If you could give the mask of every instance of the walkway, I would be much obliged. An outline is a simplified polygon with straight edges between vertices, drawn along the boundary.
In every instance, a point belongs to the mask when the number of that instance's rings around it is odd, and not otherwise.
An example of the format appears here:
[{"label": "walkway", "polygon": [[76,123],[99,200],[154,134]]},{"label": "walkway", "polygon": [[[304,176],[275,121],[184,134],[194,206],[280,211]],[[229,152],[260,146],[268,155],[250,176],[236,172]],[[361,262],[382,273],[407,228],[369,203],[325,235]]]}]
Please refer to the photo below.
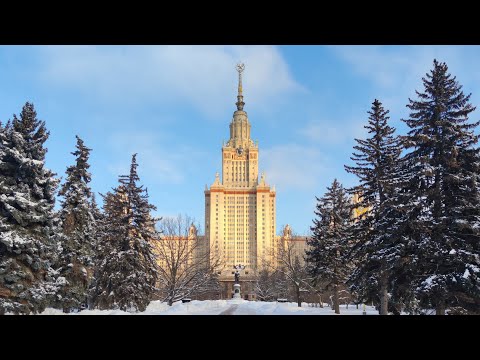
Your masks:
[{"label": "walkway", "polygon": [[228,308],[219,314],[220,315],[255,315],[257,314],[256,310],[249,307],[249,302],[244,302],[246,303],[232,305]]},{"label": "walkway", "polygon": [[219,314],[220,315],[233,315],[233,314],[237,309],[239,305],[237,304],[238,305],[233,305],[228,308]]}]

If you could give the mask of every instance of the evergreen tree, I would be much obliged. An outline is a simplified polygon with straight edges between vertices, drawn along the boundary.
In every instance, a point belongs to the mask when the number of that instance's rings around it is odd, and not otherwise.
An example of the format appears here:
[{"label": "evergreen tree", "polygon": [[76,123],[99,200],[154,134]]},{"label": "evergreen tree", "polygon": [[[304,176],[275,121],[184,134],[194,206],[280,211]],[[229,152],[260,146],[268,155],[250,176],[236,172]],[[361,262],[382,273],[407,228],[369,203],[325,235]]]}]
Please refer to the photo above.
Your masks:
[{"label": "evergreen tree", "polygon": [[49,135],[45,127],[45,122],[37,119],[33,104],[26,102],[18,119],[14,114],[12,122],[2,129],[0,137],[0,304],[0,313],[10,312],[19,313],[40,312],[46,307],[56,290],[55,273],[51,267],[56,255],[54,202],[56,189],[58,182],[51,171],[45,168],[45,156],[47,149],[43,146]]},{"label": "evergreen tree", "polygon": [[341,184],[335,178],[331,187],[327,187],[327,191],[323,198],[317,198],[317,204],[315,214],[317,218],[313,220],[314,225],[311,228],[313,233],[311,239],[307,240],[308,249],[306,253],[305,259],[308,265],[308,273],[315,278],[317,283],[325,284],[325,289],[333,289],[334,299],[334,305],[335,313],[340,314],[339,303],[339,293],[340,287],[345,281],[347,273],[347,267],[343,259],[349,235],[350,209],[349,199]]},{"label": "evergreen tree", "polygon": [[117,257],[111,256],[118,253],[118,244],[126,230],[123,227],[124,217],[127,207],[125,193],[123,186],[119,186],[105,195],[101,194],[103,201],[103,213],[101,219],[97,221],[96,232],[96,238],[97,240],[94,253],[94,274],[89,291],[89,308],[109,309],[114,308],[113,290],[118,287],[122,279],[119,278]]},{"label": "evergreen tree", "polygon": [[401,250],[401,243],[395,230],[398,213],[396,208],[399,182],[398,166],[402,148],[398,138],[394,134],[396,129],[388,125],[389,111],[384,109],[380,101],[375,99],[369,112],[368,123],[365,127],[371,135],[365,140],[356,138],[357,145],[353,147],[356,151],[351,158],[357,166],[345,166],[346,171],[354,174],[359,178],[360,184],[349,191],[359,200],[353,205],[355,214],[352,226],[352,238],[349,260],[355,264],[355,269],[349,278],[348,283],[352,284],[351,289],[361,299],[365,302],[372,300],[380,304],[380,314],[388,315],[388,293],[390,289],[389,285],[395,275],[393,270],[398,266],[399,254]]},{"label": "evergreen tree", "polygon": [[4,128],[1,121],[0,122],[0,151],[2,151],[2,147],[1,146],[6,140],[6,128]]},{"label": "evergreen tree", "polygon": [[102,219],[103,215],[100,210],[96,201],[96,198],[95,193],[92,193],[91,201],[90,206],[91,204],[91,211],[95,221],[99,221]]},{"label": "evergreen tree", "polygon": [[151,300],[153,295],[156,290],[155,286],[157,279],[157,264],[153,244],[159,237],[155,229],[156,219],[151,217],[150,210],[156,210],[154,206],[148,203],[147,190],[136,184],[139,180],[137,173],[136,153],[132,158],[130,174],[125,176],[120,176],[120,185],[104,197],[104,217],[101,222],[101,243],[98,248],[100,252],[96,269],[95,287],[92,300],[93,306],[102,309],[118,308],[122,310],[137,311],[144,311]]},{"label": "evergreen tree", "polygon": [[61,204],[60,217],[62,224],[61,242],[62,250],[59,258],[58,267],[59,274],[66,279],[65,286],[59,291],[57,305],[61,307],[64,312],[77,311],[87,305],[87,293],[92,271],[95,234],[95,220],[92,205],[92,194],[88,184],[91,180],[91,175],[88,171],[89,166],[88,161],[91,149],[87,148],[82,140],[77,136],[77,150],[71,154],[77,157],[75,165],[69,166],[66,171],[67,175],[66,181],[62,186],[58,195],[65,197]]},{"label": "evergreen tree", "polygon": [[104,252],[102,252],[102,245],[101,241],[103,232],[103,221],[104,217],[97,204],[96,200],[95,193],[92,192],[91,207],[91,212],[95,221],[94,231],[93,232],[92,255],[93,269],[92,276],[90,280],[90,284],[87,293],[87,298],[88,308],[93,308],[93,300],[95,296],[95,290],[97,285],[96,278],[96,264],[100,264],[100,258]]},{"label": "evergreen tree", "polygon": [[413,149],[405,157],[410,176],[406,190],[410,197],[409,201],[418,207],[417,211],[412,212],[410,222],[417,236],[412,235],[411,266],[414,273],[414,289],[422,307],[434,307],[437,314],[445,314],[446,308],[455,308],[478,311],[480,295],[480,262],[479,221],[480,201],[478,188],[479,164],[479,150],[475,145],[479,137],[473,133],[479,122],[471,123],[468,118],[470,113],[476,109],[469,103],[470,95],[465,96],[462,87],[448,71],[447,65],[434,60],[434,69],[423,78],[424,92],[417,92],[418,100],[409,100],[410,118],[403,121],[410,127],[405,143],[408,149]]}]

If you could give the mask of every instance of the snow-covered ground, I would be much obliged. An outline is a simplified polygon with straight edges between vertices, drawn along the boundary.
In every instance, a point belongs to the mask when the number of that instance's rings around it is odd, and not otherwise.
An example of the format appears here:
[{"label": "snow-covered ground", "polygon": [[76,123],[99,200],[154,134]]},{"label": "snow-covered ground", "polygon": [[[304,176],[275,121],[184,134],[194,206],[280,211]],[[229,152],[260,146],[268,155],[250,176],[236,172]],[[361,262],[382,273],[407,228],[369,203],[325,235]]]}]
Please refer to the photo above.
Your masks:
[{"label": "snow-covered ground", "polygon": [[[171,307],[166,304],[159,301],[154,301],[150,303],[145,312],[134,314],[143,315],[335,315],[333,310],[328,305],[323,308],[311,307],[304,303],[300,309],[296,303],[258,302],[242,300],[217,300],[199,301],[195,300],[188,303],[175,302]],[[106,310],[83,310],[76,315],[130,315],[130,313],[117,310],[110,311]],[[363,306],[359,306],[357,310],[355,305],[350,305],[347,310],[345,305],[341,305],[340,309],[341,315],[361,315],[363,311]],[[66,315],[60,310],[48,308],[40,315]],[[378,315],[378,311],[367,305],[366,310],[367,315]]]}]

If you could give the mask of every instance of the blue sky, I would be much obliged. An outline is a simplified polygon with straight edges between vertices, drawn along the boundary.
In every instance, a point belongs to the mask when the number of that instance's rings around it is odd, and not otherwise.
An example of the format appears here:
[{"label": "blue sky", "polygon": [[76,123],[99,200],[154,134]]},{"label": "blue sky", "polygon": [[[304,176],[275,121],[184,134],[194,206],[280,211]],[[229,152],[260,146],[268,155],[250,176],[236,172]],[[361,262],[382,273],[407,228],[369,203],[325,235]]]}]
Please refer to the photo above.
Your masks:
[{"label": "blue sky", "polygon": [[[421,79],[431,68],[434,58],[445,61],[475,105],[480,105],[480,46],[469,46],[0,46],[0,121],[4,122],[19,113],[25,101],[33,101],[39,118],[45,120],[51,135],[48,141],[47,166],[64,178],[66,166],[72,164],[76,133],[93,149],[91,155],[92,189],[104,193],[117,184],[118,175],[128,173],[132,153],[138,153],[140,181],[147,187],[158,216],[173,216],[179,213],[191,215],[204,227],[204,188],[213,183],[216,171],[221,172],[221,144],[229,135],[228,125],[235,109],[237,76],[234,66],[240,60],[246,64],[243,84],[245,105],[252,127],[252,138],[260,143],[259,171],[266,171],[266,181],[277,188],[277,229],[288,222],[298,234],[309,232],[317,196],[322,196],[335,177],[346,186],[354,185],[356,179],[344,171],[343,164],[349,164],[355,137],[365,137],[364,126],[372,101],[377,97],[391,113],[391,122],[402,134],[406,130],[400,119],[408,115],[406,106],[409,97],[415,98],[415,90],[422,90]],[[478,120],[479,110],[473,112],[473,119]]]}]

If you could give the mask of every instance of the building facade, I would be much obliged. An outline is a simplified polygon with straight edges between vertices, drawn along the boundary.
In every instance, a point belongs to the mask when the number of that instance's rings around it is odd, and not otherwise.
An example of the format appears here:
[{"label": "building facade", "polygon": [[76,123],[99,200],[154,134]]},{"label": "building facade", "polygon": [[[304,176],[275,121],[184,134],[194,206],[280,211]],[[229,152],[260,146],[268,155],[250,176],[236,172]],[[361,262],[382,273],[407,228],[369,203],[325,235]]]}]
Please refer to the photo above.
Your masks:
[{"label": "building facade", "polygon": [[230,134],[229,140],[223,144],[221,151],[222,157],[222,174],[217,173],[213,184],[205,189],[205,242],[210,251],[210,257],[221,258],[224,268],[218,272],[220,281],[227,283],[233,283],[234,266],[239,265],[245,266],[241,274],[242,281],[252,280],[256,270],[262,266],[262,262],[270,260],[271,252],[274,247],[276,228],[276,192],[266,182],[264,173],[259,177],[259,146],[251,138],[251,125],[244,107],[242,81],[243,63],[236,67],[239,74],[237,99],[235,112],[229,126]]},{"label": "building facade", "polygon": [[[281,231],[281,235],[276,237],[276,243],[278,247],[277,249],[277,253],[280,253],[281,249],[285,250],[291,246],[292,251],[292,255],[296,256],[300,260],[300,264],[303,266],[305,262],[304,258],[305,252],[308,248],[307,241],[310,237],[306,236],[295,235],[292,230],[289,224],[286,224]],[[277,267],[281,265],[277,263]]]},{"label": "building facade", "polygon": [[[160,256],[158,262],[161,268],[168,268],[167,259],[172,257],[172,253],[181,249],[183,254],[189,254],[184,266],[191,267],[193,263],[216,270],[222,289],[218,295],[222,298],[230,298],[233,293],[234,274],[241,264],[240,279],[243,296],[250,299],[255,298],[253,285],[257,274],[264,267],[274,268],[279,266],[280,253],[286,249],[291,249],[293,255],[297,257],[303,266],[305,252],[308,248],[309,237],[294,234],[288,224],[276,236],[276,190],[266,182],[265,174],[259,172],[260,148],[251,138],[251,125],[244,107],[242,80],[244,65],[240,63],[237,67],[238,75],[238,88],[236,108],[229,126],[229,140],[221,147],[222,165],[221,176],[217,171],[213,184],[205,187],[205,235],[199,235],[194,225],[189,228],[188,235],[163,236],[157,251]],[[369,209],[355,208],[352,213],[352,221],[356,221]],[[361,199],[361,194],[357,193],[350,200],[356,205]]]}]

